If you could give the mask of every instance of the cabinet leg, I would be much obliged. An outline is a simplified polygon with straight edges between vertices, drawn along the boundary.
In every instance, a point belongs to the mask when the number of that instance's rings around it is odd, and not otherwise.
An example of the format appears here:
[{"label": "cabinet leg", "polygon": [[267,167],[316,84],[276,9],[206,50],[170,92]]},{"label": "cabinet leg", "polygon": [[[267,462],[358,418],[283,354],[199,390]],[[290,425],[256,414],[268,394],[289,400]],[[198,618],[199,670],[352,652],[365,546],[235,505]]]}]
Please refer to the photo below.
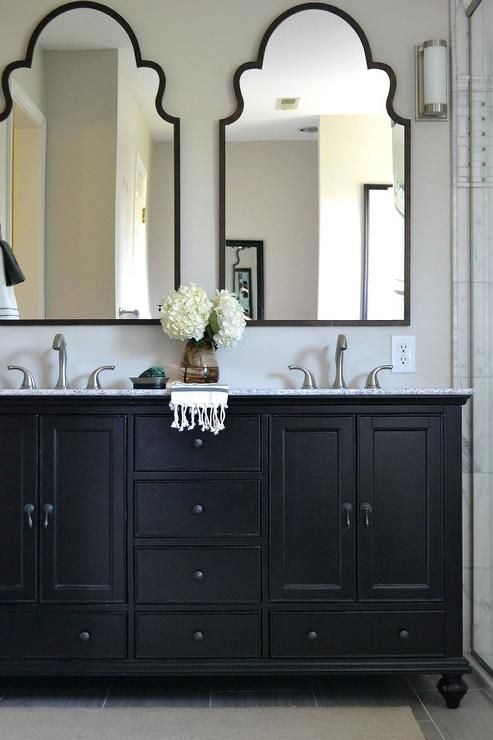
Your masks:
[{"label": "cabinet leg", "polygon": [[448,708],[453,709],[458,708],[459,705],[463,697],[468,691],[468,687],[461,674],[444,674],[437,684],[437,689],[444,699]]}]

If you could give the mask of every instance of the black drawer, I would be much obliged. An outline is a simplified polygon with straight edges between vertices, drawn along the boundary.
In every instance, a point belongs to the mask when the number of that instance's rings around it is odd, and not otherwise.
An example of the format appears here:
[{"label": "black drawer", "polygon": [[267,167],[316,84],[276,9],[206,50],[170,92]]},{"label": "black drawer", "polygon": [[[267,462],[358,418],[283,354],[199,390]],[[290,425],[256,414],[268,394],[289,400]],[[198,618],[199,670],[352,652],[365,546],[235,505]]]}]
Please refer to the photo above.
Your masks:
[{"label": "black drawer", "polygon": [[258,536],[260,532],[260,481],[239,481],[231,482],[209,481],[154,481],[135,483],[135,537],[205,537]]},{"label": "black drawer", "polygon": [[135,470],[144,471],[260,471],[260,417],[255,414],[236,415],[227,414],[225,431],[215,435],[208,432],[201,432],[199,428],[190,431],[186,430],[182,432],[171,428],[172,415],[138,415],[135,420]]},{"label": "black drawer", "polygon": [[191,603],[258,602],[260,593],[260,549],[255,547],[235,548],[210,548],[206,547],[178,548],[152,548],[136,547],[136,591],[135,598],[138,603]]},{"label": "black drawer", "polygon": [[444,639],[443,616],[442,611],[424,612],[401,611],[392,613],[378,612],[323,613],[319,612],[287,612],[271,613],[270,624],[270,633],[271,657],[286,658],[376,657],[429,656],[444,656]]},{"label": "black drawer", "polygon": [[258,614],[186,613],[172,614],[138,614],[136,618],[136,658],[243,658],[258,657],[260,653],[260,620]]},{"label": "black drawer", "polygon": [[127,618],[125,614],[65,613],[28,614],[22,613],[2,613],[0,617],[0,657],[5,658],[109,659],[126,658],[127,652]]}]

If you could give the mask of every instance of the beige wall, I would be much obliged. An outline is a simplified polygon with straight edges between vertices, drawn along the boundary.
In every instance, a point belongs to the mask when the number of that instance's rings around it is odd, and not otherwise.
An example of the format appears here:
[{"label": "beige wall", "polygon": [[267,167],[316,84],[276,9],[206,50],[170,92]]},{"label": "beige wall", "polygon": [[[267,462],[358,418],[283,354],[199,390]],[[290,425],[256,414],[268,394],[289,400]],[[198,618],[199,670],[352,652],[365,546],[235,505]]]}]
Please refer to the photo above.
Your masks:
[{"label": "beige wall", "polygon": [[[231,114],[235,107],[232,85],[233,73],[241,63],[255,58],[264,31],[277,15],[296,3],[282,0],[145,0],[145,14],[136,0],[108,0],[108,4],[127,19],[138,37],[144,57],[160,63],[166,73],[167,87],[164,103],[169,112],[181,118],[181,156],[182,280],[195,280],[211,290],[216,286],[218,229],[218,120]],[[447,386],[451,381],[450,234],[450,123],[416,123],[412,120],[412,203],[411,326],[398,329],[417,336],[417,373],[413,375],[385,375],[385,386]],[[357,20],[366,33],[374,59],[389,64],[397,75],[396,111],[402,116],[414,119],[414,46],[427,38],[449,36],[448,0],[341,0],[337,5]],[[286,369],[288,362],[306,362],[314,371],[321,386],[333,380],[334,366],[333,355],[339,327],[251,327],[237,348],[220,352],[222,379],[236,386],[281,386],[298,381]],[[165,338],[159,326],[63,327],[71,348],[71,379],[83,385],[91,368],[108,361],[118,366],[112,382],[128,388],[128,376],[153,364],[176,365],[184,347]],[[37,374],[41,384],[50,384],[56,377],[56,358],[49,348],[56,327],[7,327],[0,327],[1,365],[24,360]],[[0,0],[0,68],[24,55],[29,34],[42,17],[53,8],[53,0]],[[345,356],[346,377],[352,385],[361,385],[369,368],[389,360],[390,338],[396,327],[344,327],[350,344]],[[15,386],[15,380],[0,370],[0,386]]]},{"label": "beige wall", "polygon": [[228,142],[227,147],[227,178],[226,239],[262,240],[264,248],[264,319],[298,318],[314,319],[317,311],[318,237],[318,150],[316,141],[299,142],[289,141],[259,141],[255,142]]},{"label": "beige wall", "polygon": [[96,51],[45,51],[45,70],[46,86],[45,103],[47,124],[45,273],[46,281],[46,317],[70,318],[80,315],[77,306],[85,305],[89,317],[114,317],[115,174],[116,170],[117,86],[118,57],[114,50]]},{"label": "beige wall", "polygon": [[153,142],[148,207],[148,223],[149,255],[148,268],[149,290],[151,313],[153,317],[158,317],[158,312],[156,308],[174,287],[174,277],[169,268],[173,263],[174,241],[174,217],[173,204],[174,182],[173,145],[169,142]]}]

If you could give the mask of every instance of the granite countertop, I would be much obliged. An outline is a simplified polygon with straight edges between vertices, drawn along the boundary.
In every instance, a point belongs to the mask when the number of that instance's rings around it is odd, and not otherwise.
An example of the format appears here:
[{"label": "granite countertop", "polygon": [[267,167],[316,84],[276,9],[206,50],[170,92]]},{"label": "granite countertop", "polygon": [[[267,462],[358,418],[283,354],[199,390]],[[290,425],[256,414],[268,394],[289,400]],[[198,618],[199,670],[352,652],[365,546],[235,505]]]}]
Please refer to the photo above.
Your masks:
[{"label": "granite countertop", "polygon": [[[392,396],[473,396],[473,388],[419,388],[401,389],[397,388],[373,389],[333,389],[329,388],[315,389],[283,389],[261,388],[229,388],[229,396],[322,396],[348,396],[352,397],[365,396],[385,397]],[[170,395],[170,389],[146,390],[124,388],[120,389],[108,389],[94,390],[71,388],[66,390],[44,389],[18,389],[0,389],[0,396],[30,396],[113,397],[117,396],[126,397],[160,397]]]}]

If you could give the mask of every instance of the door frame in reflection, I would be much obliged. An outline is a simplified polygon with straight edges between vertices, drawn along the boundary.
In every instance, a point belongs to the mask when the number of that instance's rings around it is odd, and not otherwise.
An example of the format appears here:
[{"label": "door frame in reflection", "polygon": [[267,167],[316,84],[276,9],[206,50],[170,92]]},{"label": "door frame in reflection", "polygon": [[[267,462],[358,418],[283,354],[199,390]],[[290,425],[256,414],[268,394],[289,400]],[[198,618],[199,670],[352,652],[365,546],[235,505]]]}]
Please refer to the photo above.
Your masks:
[{"label": "door frame in reflection", "polygon": [[[264,313],[263,259],[263,240],[232,240],[228,239],[225,241],[224,256],[224,264],[227,265],[226,254],[226,250],[229,248],[237,252],[231,264],[231,274],[229,279],[226,272],[226,278],[225,287],[235,293],[235,281],[238,270],[251,269],[251,277],[249,302],[251,313],[249,318],[256,321],[263,319]],[[244,250],[254,250],[249,254],[254,254],[251,264],[245,265],[241,265],[241,252]]]}]

